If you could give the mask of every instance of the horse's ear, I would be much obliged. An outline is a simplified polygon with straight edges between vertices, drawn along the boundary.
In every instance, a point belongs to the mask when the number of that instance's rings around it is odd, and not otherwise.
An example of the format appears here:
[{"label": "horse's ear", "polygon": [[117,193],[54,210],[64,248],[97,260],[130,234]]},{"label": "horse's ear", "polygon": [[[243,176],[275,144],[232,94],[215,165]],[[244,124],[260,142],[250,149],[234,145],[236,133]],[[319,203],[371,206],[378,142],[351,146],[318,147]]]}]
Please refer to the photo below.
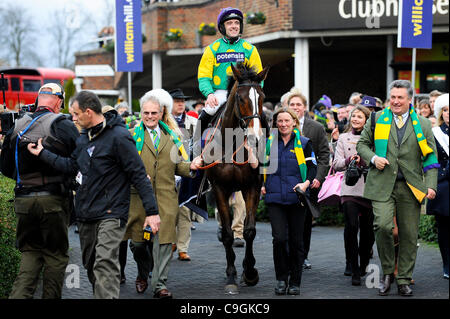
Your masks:
[{"label": "horse's ear", "polygon": [[231,68],[233,73],[233,77],[237,82],[241,77],[242,76],[240,71],[231,63]]},{"label": "horse's ear", "polygon": [[267,76],[268,72],[270,68],[270,64],[269,66],[266,66],[261,72],[257,74],[257,76],[259,80],[259,82],[261,82],[265,80]]}]

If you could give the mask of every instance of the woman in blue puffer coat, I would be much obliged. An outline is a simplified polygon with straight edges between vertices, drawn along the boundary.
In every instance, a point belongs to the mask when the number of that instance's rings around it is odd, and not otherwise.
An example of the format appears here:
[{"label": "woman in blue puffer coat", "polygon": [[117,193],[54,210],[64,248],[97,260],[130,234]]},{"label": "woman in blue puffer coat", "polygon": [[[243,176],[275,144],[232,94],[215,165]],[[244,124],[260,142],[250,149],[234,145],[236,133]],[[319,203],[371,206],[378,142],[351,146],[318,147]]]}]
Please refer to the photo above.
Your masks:
[{"label": "woman in blue puffer coat", "polygon": [[273,244],[273,256],[277,283],[275,289],[275,294],[280,295],[288,294],[293,295],[299,295],[304,258],[303,239],[303,233],[305,214],[305,207],[300,204],[294,189],[298,186],[304,193],[309,194],[309,187],[316,174],[316,166],[312,144],[308,138],[300,136],[299,121],[295,113],[287,108],[282,108],[274,114],[273,121],[276,129],[267,142],[271,144],[266,148],[270,163],[270,167],[275,167],[274,171],[268,175],[262,190],[267,206],[272,228]]}]

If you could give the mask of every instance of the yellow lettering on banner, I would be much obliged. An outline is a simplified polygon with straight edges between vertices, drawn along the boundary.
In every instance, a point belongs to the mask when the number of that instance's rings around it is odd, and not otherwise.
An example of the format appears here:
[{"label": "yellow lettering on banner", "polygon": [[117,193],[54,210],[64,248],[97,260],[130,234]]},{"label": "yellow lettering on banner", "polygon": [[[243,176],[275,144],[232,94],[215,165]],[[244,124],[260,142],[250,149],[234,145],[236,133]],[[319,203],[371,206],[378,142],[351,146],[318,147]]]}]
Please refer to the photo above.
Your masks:
[{"label": "yellow lettering on banner", "polygon": [[133,22],[127,22],[126,25],[126,31],[127,35],[129,33],[133,33]]},{"label": "yellow lettering on banner", "polygon": [[127,63],[133,63],[134,61],[134,35],[133,30],[134,32],[134,27],[133,22],[127,22],[126,25],[126,40],[124,43],[124,50],[127,56]]},{"label": "yellow lettering on banner", "polygon": [[417,36],[422,35],[423,12],[423,0],[415,0],[415,6],[412,7],[412,14],[411,21],[414,25],[414,36]]},{"label": "yellow lettering on banner", "polygon": [[414,26],[414,36],[417,36],[422,34],[422,25],[417,23],[415,23]]}]

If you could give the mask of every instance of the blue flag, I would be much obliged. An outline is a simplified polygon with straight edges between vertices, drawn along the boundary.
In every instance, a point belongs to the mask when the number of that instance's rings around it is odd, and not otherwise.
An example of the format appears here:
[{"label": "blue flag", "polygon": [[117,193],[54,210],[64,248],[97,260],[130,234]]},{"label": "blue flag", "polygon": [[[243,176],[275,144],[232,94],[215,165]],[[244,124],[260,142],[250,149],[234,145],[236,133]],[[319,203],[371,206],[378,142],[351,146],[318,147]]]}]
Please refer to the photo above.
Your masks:
[{"label": "blue flag", "polygon": [[143,72],[143,67],[142,42],[141,0],[116,0],[116,14],[115,63],[117,72]]},{"label": "blue flag", "polygon": [[432,35],[433,15],[432,13],[433,1],[429,0],[400,0],[398,22],[398,42],[397,47],[402,48],[411,48],[432,49]]}]

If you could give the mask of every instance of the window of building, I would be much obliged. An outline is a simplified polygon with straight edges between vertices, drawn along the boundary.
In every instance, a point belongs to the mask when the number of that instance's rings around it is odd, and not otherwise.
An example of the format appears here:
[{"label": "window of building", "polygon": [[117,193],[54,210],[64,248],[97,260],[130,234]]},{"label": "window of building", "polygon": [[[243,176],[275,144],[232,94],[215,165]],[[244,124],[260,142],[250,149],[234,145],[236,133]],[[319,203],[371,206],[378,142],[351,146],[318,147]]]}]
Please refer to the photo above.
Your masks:
[{"label": "window of building", "polygon": [[27,92],[38,92],[41,85],[41,81],[39,80],[23,80],[23,90]]},{"label": "window of building", "polygon": [[20,91],[20,79],[18,78],[13,78],[15,77],[11,78],[11,90],[14,91]]},{"label": "window of building", "polygon": [[8,79],[1,79],[0,77],[0,90],[3,90],[8,91],[9,86],[8,85]]}]

